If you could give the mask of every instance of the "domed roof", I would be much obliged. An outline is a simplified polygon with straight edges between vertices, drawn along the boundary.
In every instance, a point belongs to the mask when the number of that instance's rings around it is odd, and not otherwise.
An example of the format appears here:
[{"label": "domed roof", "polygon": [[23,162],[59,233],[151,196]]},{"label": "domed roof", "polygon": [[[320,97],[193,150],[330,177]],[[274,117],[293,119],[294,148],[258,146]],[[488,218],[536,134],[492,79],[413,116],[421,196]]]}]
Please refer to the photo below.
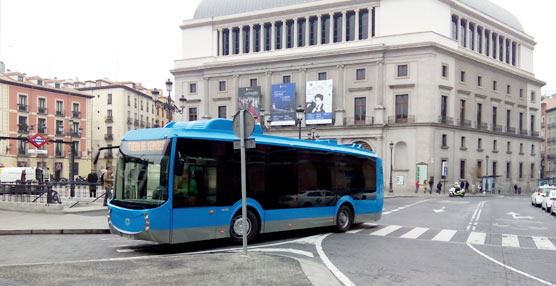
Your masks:
[{"label": "domed roof", "polygon": [[[231,15],[241,13],[254,11],[285,6],[303,3],[319,1],[320,0],[202,0],[195,12],[194,19],[199,19]],[[487,0],[459,0],[459,1],[476,9],[512,27],[513,28],[523,32],[523,29],[518,19],[512,14],[503,8]]]}]

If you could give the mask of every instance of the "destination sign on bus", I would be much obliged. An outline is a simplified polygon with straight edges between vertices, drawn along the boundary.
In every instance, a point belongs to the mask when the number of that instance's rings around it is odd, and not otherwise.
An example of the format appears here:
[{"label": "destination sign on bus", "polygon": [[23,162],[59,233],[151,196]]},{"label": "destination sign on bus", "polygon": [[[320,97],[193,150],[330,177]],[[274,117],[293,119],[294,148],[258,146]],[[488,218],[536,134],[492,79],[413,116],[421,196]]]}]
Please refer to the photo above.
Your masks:
[{"label": "destination sign on bus", "polygon": [[130,141],[124,142],[124,146],[128,148],[126,149],[131,152],[162,152],[165,148],[166,140],[152,140],[147,141]]}]

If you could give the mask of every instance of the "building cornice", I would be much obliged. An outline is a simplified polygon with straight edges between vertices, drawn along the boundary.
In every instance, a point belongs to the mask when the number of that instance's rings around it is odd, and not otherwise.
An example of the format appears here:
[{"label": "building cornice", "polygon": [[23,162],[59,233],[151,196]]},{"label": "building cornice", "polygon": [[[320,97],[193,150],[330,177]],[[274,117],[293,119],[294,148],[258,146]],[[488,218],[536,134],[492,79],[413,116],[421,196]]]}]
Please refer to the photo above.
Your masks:
[{"label": "building cornice", "polygon": [[86,98],[93,98],[94,96],[81,93],[77,90],[74,92],[71,91],[66,89],[50,88],[48,87],[35,85],[23,82],[13,81],[2,79],[0,79],[0,83],[3,84],[18,86],[19,87],[31,89],[44,91],[49,92],[69,95],[81,97]]},{"label": "building cornice", "polygon": [[132,88],[125,85],[106,85],[108,86],[104,86],[96,87],[98,86],[92,87],[87,87],[79,88],[76,90],[83,91],[90,91],[108,89],[113,89],[122,88],[135,93],[146,97],[150,99],[154,99],[153,98],[151,95],[144,93]]}]

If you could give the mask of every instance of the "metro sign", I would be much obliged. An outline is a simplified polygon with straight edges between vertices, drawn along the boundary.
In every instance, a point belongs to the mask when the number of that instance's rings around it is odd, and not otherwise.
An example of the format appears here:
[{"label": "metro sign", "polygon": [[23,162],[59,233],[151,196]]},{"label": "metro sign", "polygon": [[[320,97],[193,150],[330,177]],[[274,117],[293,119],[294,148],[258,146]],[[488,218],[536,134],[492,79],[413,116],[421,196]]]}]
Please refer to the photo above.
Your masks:
[{"label": "metro sign", "polygon": [[45,144],[47,143],[47,139],[40,134],[37,134],[27,140],[36,147],[39,148]]}]

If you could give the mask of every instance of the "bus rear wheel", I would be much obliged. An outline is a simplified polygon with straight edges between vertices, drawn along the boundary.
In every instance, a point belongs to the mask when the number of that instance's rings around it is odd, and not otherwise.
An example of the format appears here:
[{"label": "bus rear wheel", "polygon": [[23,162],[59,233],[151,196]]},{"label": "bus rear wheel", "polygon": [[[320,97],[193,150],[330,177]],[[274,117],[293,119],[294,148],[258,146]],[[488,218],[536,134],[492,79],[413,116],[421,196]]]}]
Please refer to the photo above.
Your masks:
[{"label": "bus rear wheel", "polygon": [[[230,239],[235,243],[242,243],[243,239],[243,230],[242,211],[238,211],[234,216],[230,224]],[[255,214],[251,210],[247,210],[247,217],[245,226],[247,230],[247,238],[249,242],[253,241],[258,231],[259,227],[259,223],[257,218]]]},{"label": "bus rear wheel", "polygon": [[336,221],[336,229],[340,232],[345,232],[350,229],[351,226],[353,222],[353,214],[351,210],[348,206],[344,205],[342,205],[339,209],[337,214]]}]

